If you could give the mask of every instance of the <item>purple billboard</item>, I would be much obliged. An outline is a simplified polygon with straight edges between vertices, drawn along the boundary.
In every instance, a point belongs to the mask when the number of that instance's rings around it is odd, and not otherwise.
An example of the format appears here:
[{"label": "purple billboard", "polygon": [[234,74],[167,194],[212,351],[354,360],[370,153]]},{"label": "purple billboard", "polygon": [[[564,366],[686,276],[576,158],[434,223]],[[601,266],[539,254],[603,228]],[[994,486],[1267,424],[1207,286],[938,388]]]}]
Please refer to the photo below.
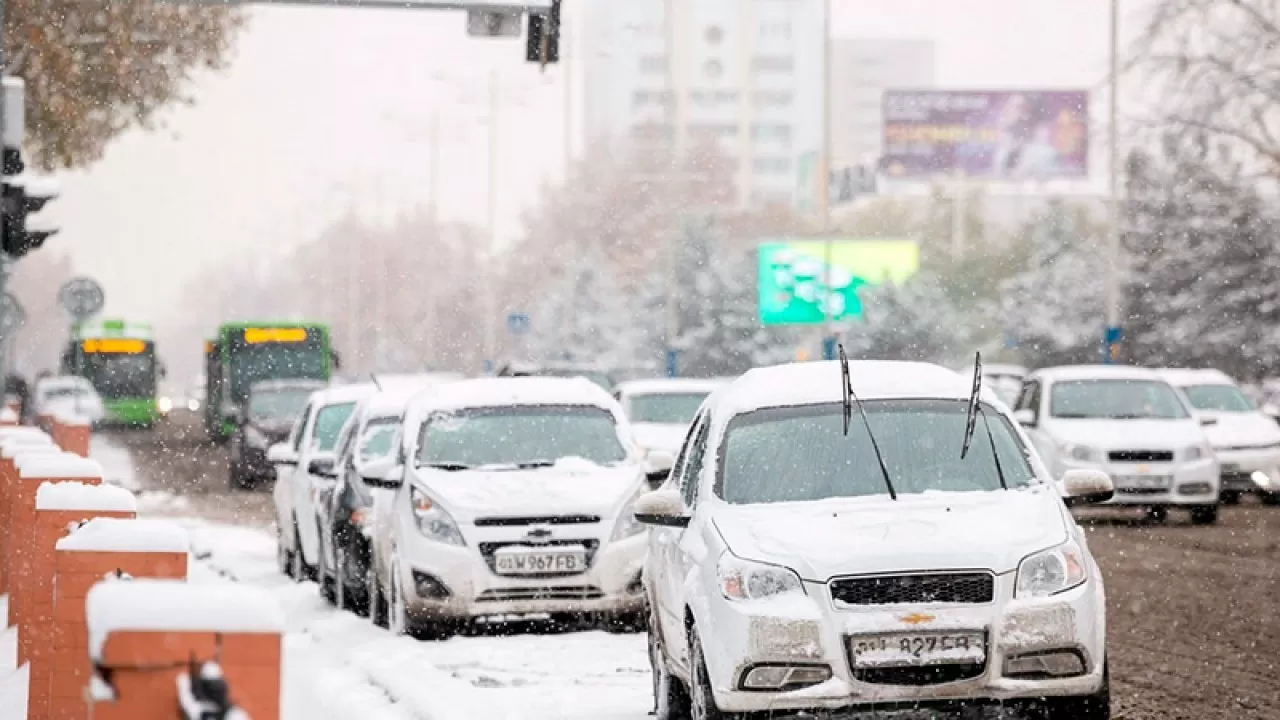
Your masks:
[{"label": "purple billboard", "polygon": [[883,93],[883,153],[880,168],[890,178],[923,178],[956,173],[972,178],[1009,181],[1068,179],[1083,179],[1088,177],[1088,91],[1005,91],[891,90]]}]

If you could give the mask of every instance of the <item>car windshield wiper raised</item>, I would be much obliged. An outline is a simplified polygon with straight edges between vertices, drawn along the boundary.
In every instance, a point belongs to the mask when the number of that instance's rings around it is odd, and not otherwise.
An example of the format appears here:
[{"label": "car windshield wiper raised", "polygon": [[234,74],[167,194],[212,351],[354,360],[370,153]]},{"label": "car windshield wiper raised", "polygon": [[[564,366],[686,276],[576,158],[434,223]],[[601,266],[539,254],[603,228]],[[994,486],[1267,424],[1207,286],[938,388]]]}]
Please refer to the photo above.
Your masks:
[{"label": "car windshield wiper raised", "polygon": [[430,462],[420,464],[419,467],[426,467],[446,471],[459,471],[471,469],[473,466],[464,463],[450,462]]},{"label": "car windshield wiper raised", "polygon": [[960,456],[962,460],[966,457],[972,440],[978,415],[981,415],[985,432],[988,440],[997,476],[1002,489],[1009,489],[1002,467],[992,431],[986,414],[979,397],[982,385],[982,366],[980,352],[975,352],[975,360],[973,381],[970,398],[967,407],[965,429]]}]

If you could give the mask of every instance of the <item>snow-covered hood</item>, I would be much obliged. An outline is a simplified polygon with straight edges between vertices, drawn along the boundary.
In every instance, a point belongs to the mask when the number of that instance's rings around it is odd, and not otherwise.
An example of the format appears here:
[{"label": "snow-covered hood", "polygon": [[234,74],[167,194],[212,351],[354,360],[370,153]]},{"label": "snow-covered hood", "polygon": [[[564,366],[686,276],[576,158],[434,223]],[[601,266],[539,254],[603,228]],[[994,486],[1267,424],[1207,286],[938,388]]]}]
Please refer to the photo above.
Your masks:
[{"label": "snow-covered hood", "polygon": [[1256,448],[1280,444],[1280,426],[1271,418],[1259,412],[1236,413],[1200,411],[1199,416],[1217,419],[1217,423],[1203,427],[1203,431],[1213,447],[1217,450]]},{"label": "snow-covered hood", "polygon": [[1101,419],[1055,419],[1051,431],[1056,440],[1103,450],[1168,450],[1176,452],[1193,445],[1204,444],[1206,437],[1197,419],[1173,420],[1123,420]]},{"label": "snow-covered hood", "polygon": [[643,450],[665,450],[674,453],[678,452],[682,445],[689,428],[688,424],[677,424],[640,422],[632,424],[633,434],[637,443]]},{"label": "snow-covered hood", "polygon": [[789,566],[807,580],[823,582],[834,576],[885,572],[963,569],[990,569],[998,574],[1015,570],[1023,556],[1066,541],[1067,529],[1062,504],[1053,488],[1043,485],[1029,490],[901,495],[897,501],[883,497],[745,506],[720,505],[713,511],[713,522],[731,551],[738,557]]},{"label": "snow-covered hood", "polygon": [[448,472],[424,467],[413,470],[415,482],[441,503],[458,522],[467,523],[478,517],[594,514],[610,519],[635,495],[644,479],[639,464],[628,464],[617,467],[556,467],[525,470],[465,471]]}]

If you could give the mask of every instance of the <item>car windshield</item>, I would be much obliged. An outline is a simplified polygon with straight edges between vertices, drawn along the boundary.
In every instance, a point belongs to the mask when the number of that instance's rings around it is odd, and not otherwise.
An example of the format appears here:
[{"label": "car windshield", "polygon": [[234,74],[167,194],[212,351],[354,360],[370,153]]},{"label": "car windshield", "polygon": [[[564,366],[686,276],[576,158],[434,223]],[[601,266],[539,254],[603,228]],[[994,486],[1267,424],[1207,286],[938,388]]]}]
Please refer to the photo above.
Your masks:
[{"label": "car windshield", "polygon": [[632,395],[628,402],[630,418],[633,422],[639,422],[688,425],[709,393],[705,392],[681,392],[679,393],[653,393]]},{"label": "car windshield", "polygon": [[313,441],[315,449],[321,451],[332,451],[345,423],[353,411],[355,406],[353,402],[328,405],[323,407],[316,413],[313,434]]},{"label": "car windshield", "polygon": [[365,427],[358,446],[359,455],[362,462],[387,457],[393,450],[395,437],[400,423],[399,418],[376,418],[368,422]]},{"label": "car windshield", "polygon": [[626,450],[619,438],[614,416],[602,408],[584,405],[532,405],[492,407],[467,409],[432,415],[423,426],[418,455],[419,464],[465,468],[485,466],[521,467],[547,465],[566,458],[581,458],[601,465],[619,462],[626,458]]},{"label": "car windshield", "polygon": [[[855,409],[848,436],[843,435],[842,407],[839,403],[757,410],[736,416],[727,426],[715,492],[729,503],[741,504],[807,501],[888,494],[869,434]],[[961,460],[967,401],[927,400],[887,400],[862,403],[896,491],[900,494],[917,494],[932,491],[986,491],[1002,489],[982,416],[980,417],[967,456]],[[1024,448],[1004,416],[990,406],[982,407],[1009,488],[1024,488],[1037,482]]]},{"label": "car windshield", "polygon": [[292,388],[290,389],[255,390],[251,394],[248,405],[248,414],[251,419],[257,421],[292,420],[302,411],[313,389],[305,388]]},{"label": "car windshield", "polygon": [[1255,411],[1255,407],[1237,386],[1230,384],[1206,384],[1187,386],[1182,388],[1195,409],[1205,411],[1214,411],[1232,413],[1247,413]]},{"label": "car windshield", "polygon": [[40,394],[46,399],[68,398],[76,396],[86,397],[90,394],[89,389],[81,386],[58,386],[40,390]]},{"label": "car windshield", "polygon": [[1060,381],[1052,385],[1050,416],[1062,419],[1109,419],[1120,420],[1143,419],[1169,420],[1189,418],[1189,413],[1171,386],[1162,381],[1148,380],[1095,379],[1089,380]]}]

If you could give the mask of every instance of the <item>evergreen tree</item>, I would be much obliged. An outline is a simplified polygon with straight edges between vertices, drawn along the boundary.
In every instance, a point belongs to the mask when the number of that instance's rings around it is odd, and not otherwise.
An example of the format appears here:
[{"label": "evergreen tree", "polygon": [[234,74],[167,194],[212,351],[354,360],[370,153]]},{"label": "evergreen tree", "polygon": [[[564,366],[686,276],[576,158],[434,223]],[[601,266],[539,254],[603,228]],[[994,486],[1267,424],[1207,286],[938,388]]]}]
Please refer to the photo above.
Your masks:
[{"label": "evergreen tree", "polygon": [[971,341],[964,315],[951,301],[940,279],[932,273],[923,270],[900,284],[887,283],[863,290],[863,318],[845,333],[846,348],[854,358],[925,361],[949,364],[971,351],[968,345]]}]

